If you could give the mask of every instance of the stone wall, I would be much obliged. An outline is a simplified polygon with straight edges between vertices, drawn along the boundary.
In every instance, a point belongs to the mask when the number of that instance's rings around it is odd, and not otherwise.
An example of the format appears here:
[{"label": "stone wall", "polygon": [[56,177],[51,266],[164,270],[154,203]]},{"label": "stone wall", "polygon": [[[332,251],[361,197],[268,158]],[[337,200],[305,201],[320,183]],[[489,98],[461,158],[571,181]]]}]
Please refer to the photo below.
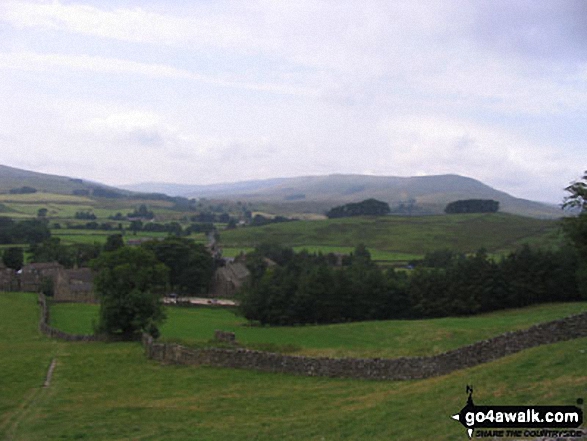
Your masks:
[{"label": "stone wall", "polygon": [[587,312],[549,322],[535,325],[527,329],[510,332],[485,340],[437,355],[425,357],[403,357],[392,359],[314,358],[240,349],[190,349],[177,344],[155,342],[150,336],[143,335],[143,344],[148,358],[167,363],[250,369],[260,371],[286,373],[309,376],[320,376],[380,380],[406,380],[430,378],[495,360],[523,350],[541,345],[565,341],[577,338],[587,337]]},{"label": "stone wall", "polygon": [[41,314],[39,322],[39,331],[52,338],[55,338],[67,341],[100,341],[104,339],[99,336],[91,335],[70,334],[50,326],[50,314],[45,295],[41,293],[38,296],[38,302],[41,308]]}]

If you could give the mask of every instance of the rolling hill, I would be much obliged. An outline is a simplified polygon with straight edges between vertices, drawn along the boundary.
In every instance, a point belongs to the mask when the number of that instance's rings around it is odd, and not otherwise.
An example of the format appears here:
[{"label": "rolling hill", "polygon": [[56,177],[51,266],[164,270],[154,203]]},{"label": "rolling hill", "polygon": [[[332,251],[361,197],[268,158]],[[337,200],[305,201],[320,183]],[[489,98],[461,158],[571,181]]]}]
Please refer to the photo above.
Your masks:
[{"label": "rolling hill", "polygon": [[323,213],[335,205],[375,198],[389,203],[393,211],[399,214],[441,214],[447,203],[461,199],[493,199],[500,202],[500,210],[508,213],[541,218],[552,218],[561,217],[561,210],[556,206],[518,198],[493,188],[474,179],[457,175],[449,175],[406,177],[354,175],[335,174],[326,176],[312,176],[239,182],[232,184],[196,185],[197,186],[152,183],[124,186],[128,190],[138,191],[161,192],[189,197],[236,200],[263,203],[266,211],[277,213]]},{"label": "rolling hill", "polygon": [[96,188],[118,191],[122,193],[128,193],[128,191],[118,189],[105,185],[77,178],[40,173],[16,168],[3,165],[0,165],[0,193],[7,193],[11,190],[25,186],[30,187],[44,193],[62,194],[71,195],[74,191],[85,190],[90,191]]},{"label": "rolling hill", "polygon": [[121,189],[81,179],[41,173],[0,165],[0,193],[7,193],[12,189],[28,186],[45,193],[68,194],[81,191],[92,191],[97,188],[129,195],[133,192],[146,193],[162,193],[172,196],[253,202],[261,209],[276,214],[316,213],[321,215],[333,206],[373,198],[388,202],[395,214],[441,214],[447,203],[461,199],[493,199],[500,202],[500,210],[509,213],[540,218],[558,218],[563,214],[556,206],[514,197],[474,179],[457,175],[448,175],[405,177],[333,174],[326,176],[310,176],[291,178],[280,178],[208,185],[195,185],[150,183],[122,186]]}]

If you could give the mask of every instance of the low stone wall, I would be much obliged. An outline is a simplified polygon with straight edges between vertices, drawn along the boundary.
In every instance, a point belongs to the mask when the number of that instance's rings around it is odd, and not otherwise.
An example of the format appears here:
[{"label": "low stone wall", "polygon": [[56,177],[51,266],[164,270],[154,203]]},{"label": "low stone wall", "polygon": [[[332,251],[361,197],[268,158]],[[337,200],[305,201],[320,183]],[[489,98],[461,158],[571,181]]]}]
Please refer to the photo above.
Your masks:
[{"label": "low stone wall", "polygon": [[39,322],[39,331],[52,338],[55,338],[67,341],[100,341],[104,339],[99,336],[91,335],[70,334],[52,327],[49,325],[50,321],[50,315],[49,308],[47,304],[46,296],[41,293],[38,296],[38,302],[41,308],[41,316]]},{"label": "low stone wall", "polygon": [[192,349],[176,344],[155,342],[150,336],[143,335],[143,344],[148,358],[167,363],[250,369],[266,372],[275,372],[301,375],[380,380],[408,380],[428,378],[447,374],[456,370],[472,367],[484,363],[536,346],[587,337],[587,312],[549,322],[536,325],[524,330],[510,332],[485,340],[437,355],[425,357],[403,357],[392,359],[314,358],[240,349]]}]

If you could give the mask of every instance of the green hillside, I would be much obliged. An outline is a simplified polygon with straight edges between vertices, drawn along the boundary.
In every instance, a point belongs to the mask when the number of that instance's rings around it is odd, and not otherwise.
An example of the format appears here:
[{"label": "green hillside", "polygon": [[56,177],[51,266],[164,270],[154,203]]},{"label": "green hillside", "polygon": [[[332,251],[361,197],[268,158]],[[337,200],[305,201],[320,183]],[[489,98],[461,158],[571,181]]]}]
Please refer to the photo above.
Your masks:
[{"label": "green hillside", "polygon": [[[366,199],[373,198],[389,203],[393,212],[419,214],[441,214],[447,203],[461,199],[493,199],[500,202],[501,211],[526,216],[542,218],[556,218],[561,216],[561,210],[555,206],[514,197],[502,191],[497,190],[475,179],[457,175],[415,176],[411,177],[334,174],[325,176],[309,176],[248,181],[229,184],[197,185],[192,186],[150,183],[127,186],[125,188],[136,191],[161,191],[176,195],[199,198],[222,199],[253,202],[260,205],[263,210],[276,214],[313,213],[323,214],[332,207],[351,202],[359,202]],[[411,204],[411,209],[405,207]]]},{"label": "green hillside", "polygon": [[[12,293],[0,295],[0,439],[28,440],[172,440],[340,440],[448,440],[465,439],[466,435],[462,426],[450,418],[466,401],[465,384],[474,384],[476,404],[517,405],[571,405],[586,392],[587,338],[532,349],[490,363],[429,380],[397,382],[369,381],[301,377],[227,369],[163,365],[146,359],[141,346],[136,343],[69,343],[52,340],[40,335],[37,330],[38,306],[33,294]],[[50,387],[42,388],[48,367],[54,358],[56,362]]]},{"label": "green hillside", "polygon": [[[505,332],[526,328],[532,325],[561,318],[587,310],[587,302],[536,305],[529,307],[495,312],[469,317],[449,317],[440,319],[371,321],[340,324],[272,327],[250,326],[247,320],[230,310],[214,308],[166,308],[168,317],[161,330],[163,340],[179,341],[185,344],[201,346],[208,343],[217,329],[234,332],[239,343],[251,348],[292,353],[298,355],[367,358],[433,355],[492,337]],[[92,324],[98,320],[99,305],[69,303],[52,305],[51,309],[52,325],[66,332],[90,335],[93,331]]]},{"label": "green hillside", "polygon": [[288,246],[301,247],[331,246],[352,247],[363,242],[369,249],[420,255],[430,251],[446,248],[465,253],[473,252],[483,247],[493,254],[511,250],[523,243],[538,243],[543,246],[555,246],[561,241],[558,225],[555,221],[543,220],[500,213],[495,214],[479,214],[406,217],[393,216],[348,218],[319,221],[304,221],[274,224],[258,227],[247,227],[221,232],[221,243],[224,248],[249,248],[265,242],[273,242]]},{"label": "green hillside", "polygon": [[[25,186],[34,188],[40,192],[70,195],[75,191],[84,190],[91,190],[98,187],[114,190],[114,188],[82,179],[41,173],[0,165],[0,193],[7,193],[11,190]],[[129,193],[121,189],[120,192]]]}]

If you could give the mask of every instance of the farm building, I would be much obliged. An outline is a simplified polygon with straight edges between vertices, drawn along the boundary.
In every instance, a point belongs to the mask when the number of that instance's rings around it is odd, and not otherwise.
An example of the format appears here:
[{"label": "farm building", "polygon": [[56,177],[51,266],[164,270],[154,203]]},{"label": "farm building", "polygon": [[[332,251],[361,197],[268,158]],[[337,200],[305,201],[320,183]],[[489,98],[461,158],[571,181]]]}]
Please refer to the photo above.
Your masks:
[{"label": "farm building", "polygon": [[51,280],[53,288],[53,296],[55,301],[62,301],[92,303],[97,302],[93,287],[93,272],[88,268],[70,269],[66,269],[55,261],[50,263],[38,263],[28,264],[24,266],[18,275],[19,281],[19,286],[18,290],[23,291],[37,292],[41,290],[46,280]]},{"label": "farm building", "polygon": [[225,298],[229,298],[233,297],[247,279],[250,274],[244,263],[238,262],[227,262],[224,266],[217,269],[214,275],[210,292],[211,297]]},{"label": "farm building", "polygon": [[12,269],[7,267],[0,261],[0,291],[17,291],[19,288],[19,281],[16,272]]}]

